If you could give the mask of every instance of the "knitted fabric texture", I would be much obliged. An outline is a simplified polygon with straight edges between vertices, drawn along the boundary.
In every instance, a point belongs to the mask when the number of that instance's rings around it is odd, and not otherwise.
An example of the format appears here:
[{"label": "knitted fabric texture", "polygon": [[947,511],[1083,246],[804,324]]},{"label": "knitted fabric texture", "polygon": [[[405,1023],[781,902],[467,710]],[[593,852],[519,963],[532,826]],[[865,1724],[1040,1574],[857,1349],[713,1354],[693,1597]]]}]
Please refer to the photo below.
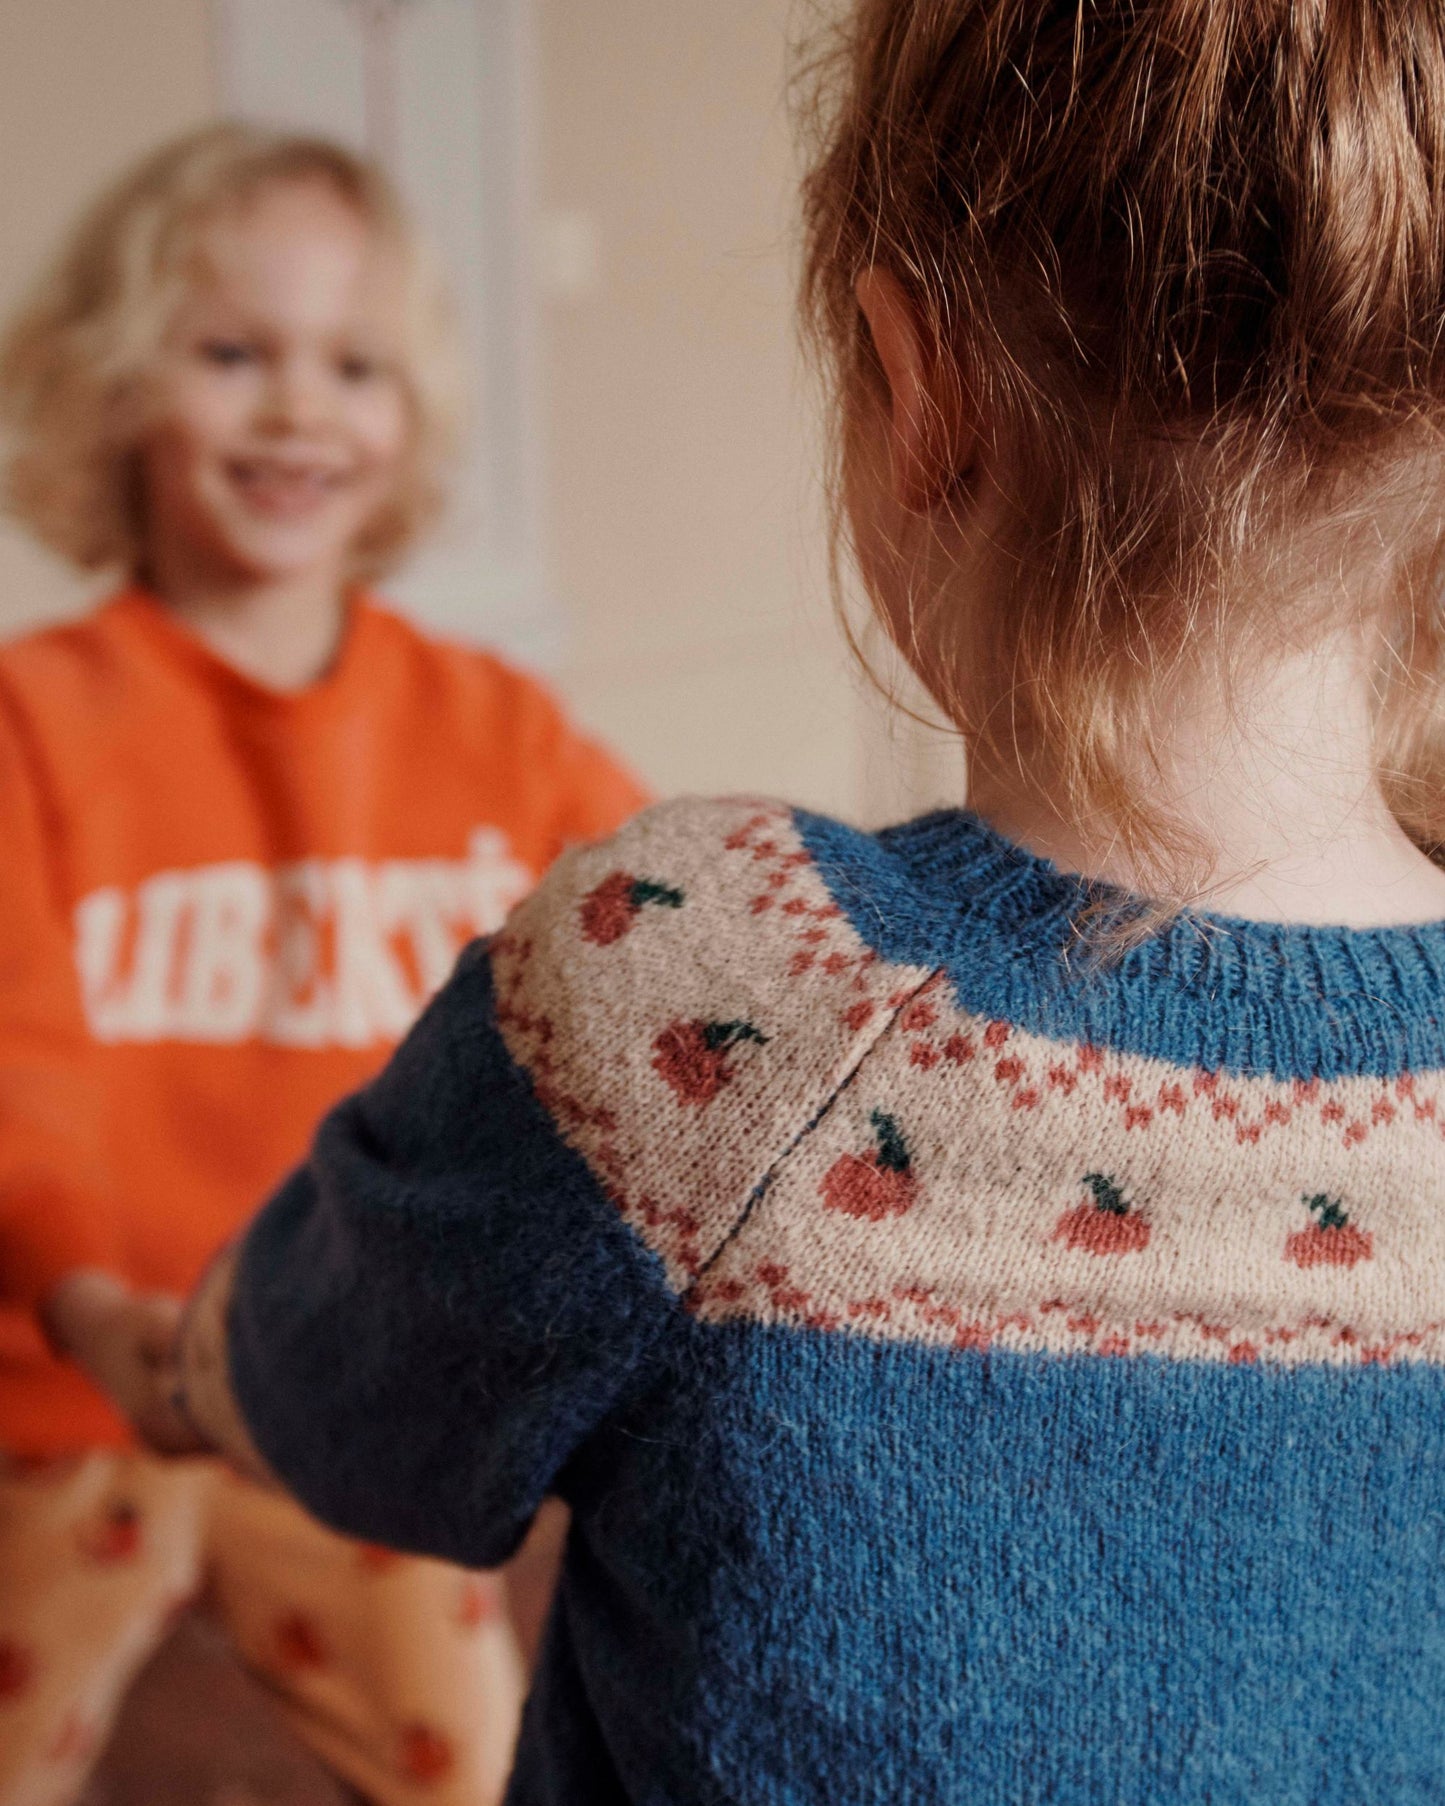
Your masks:
[{"label": "knitted fabric texture", "polygon": [[382,1078],[339,1110],[241,1246],[228,1308],[231,1387],[264,1458],[317,1514],[352,1533],[482,1565],[506,1558],[549,1490],[575,1512],[564,1576],[509,1795],[512,1806],[968,1802],[1411,1803],[1445,1798],[1445,1026],[1445,925],[1351,933],[1182,916],[1144,944],[1102,962],[1073,933],[1086,890],[957,812],[870,836],[774,805],[717,803],[654,809],[609,844],[571,854],[490,945],[474,948]]}]

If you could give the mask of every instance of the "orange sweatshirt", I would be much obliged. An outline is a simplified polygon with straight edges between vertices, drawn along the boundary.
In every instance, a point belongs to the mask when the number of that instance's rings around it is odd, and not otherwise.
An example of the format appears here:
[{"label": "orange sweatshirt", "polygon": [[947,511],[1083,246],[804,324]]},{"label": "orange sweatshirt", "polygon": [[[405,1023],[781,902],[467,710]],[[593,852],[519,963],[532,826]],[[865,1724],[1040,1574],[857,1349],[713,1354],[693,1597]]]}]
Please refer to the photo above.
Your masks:
[{"label": "orange sweatshirt", "polygon": [[209,1258],[305,1149],[319,1116],[378,1068],[469,938],[494,928],[568,841],[608,833],[643,802],[636,783],[600,749],[576,735],[544,688],[486,654],[434,642],[366,598],[354,603],[337,663],[326,677],[299,693],[273,693],[227,666],[142,591],[127,591],[81,621],[0,648],[0,1317],[0,1448],[31,1456],[124,1439],[121,1422],[76,1369],[46,1354],[32,1308],[66,1273],[94,1264],[148,1287],[187,1291]]}]

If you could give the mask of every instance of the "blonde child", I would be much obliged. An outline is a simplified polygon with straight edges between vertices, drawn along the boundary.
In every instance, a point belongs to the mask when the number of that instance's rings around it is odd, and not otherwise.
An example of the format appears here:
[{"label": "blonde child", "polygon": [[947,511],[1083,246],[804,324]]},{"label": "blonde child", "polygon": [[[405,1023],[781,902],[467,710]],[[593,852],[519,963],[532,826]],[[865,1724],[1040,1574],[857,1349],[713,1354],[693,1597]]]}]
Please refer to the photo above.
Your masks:
[{"label": "blonde child", "polygon": [[1421,849],[1440,843],[1445,377],[1445,32],[1436,0],[1161,0],[1149,6],[974,0],[859,0],[819,78],[819,139],[806,189],[808,299],[833,371],[846,519],[874,608],[969,744],[973,803],[872,835],[771,802],[670,804],[563,865],[457,973],[383,1076],[327,1119],[310,1155],[203,1286],[181,1339],[188,1410],[220,1446],[265,1466],[323,1517],[355,1533],[469,1562],[502,1559],[550,1488],[574,1508],[558,1609],[524,1726],[511,1801],[965,1806],[1435,1803],[1445,1783],[1445,877]]},{"label": "blonde child", "polygon": [[183,1292],[265,1189],[300,1155],[317,1114],[376,1070],[469,938],[494,927],[566,843],[614,829],[642,799],[619,766],[572,731],[545,690],[491,657],[427,639],[368,590],[433,516],[454,432],[456,379],[441,296],[394,197],[376,171],[331,145],[223,126],[166,147],[91,212],[4,346],[0,394],[13,434],[8,471],[12,511],[83,568],[123,566],[128,586],[85,619],[0,649],[0,1279],[6,1301],[0,1372],[0,1802],[41,1806],[75,1799],[124,1689],[180,1602],[207,1588],[245,1660],[275,1688],[304,1738],[371,1800],[483,1806],[500,1791],[516,1726],[521,1668],[494,1579],[357,1545],[206,1459],[167,1464],[136,1452],[124,1416],[154,1440],[175,1429],[149,1392]]}]

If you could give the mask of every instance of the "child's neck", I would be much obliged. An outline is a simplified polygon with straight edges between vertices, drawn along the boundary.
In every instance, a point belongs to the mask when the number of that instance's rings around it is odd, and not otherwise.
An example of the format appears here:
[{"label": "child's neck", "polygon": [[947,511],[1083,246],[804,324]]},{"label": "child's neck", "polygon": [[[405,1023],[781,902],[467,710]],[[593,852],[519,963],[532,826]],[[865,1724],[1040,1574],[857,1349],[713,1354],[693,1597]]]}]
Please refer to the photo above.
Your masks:
[{"label": "child's neck", "polygon": [[339,572],[331,568],[285,578],[229,581],[197,576],[182,569],[167,569],[163,559],[150,573],[151,583],[169,611],[231,666],[268,688],[282,692],[302,689],[324,676],[336,658],[346,621],[346,587]]},{"label": "child's neck", "polygon": [[[1191,902],[1212,912],[1266,920],[1367,927],[1445,918],[1445,875],[1412,844],[1389,811],[1374,772],[1372,724],[1363,659],[1348,635],[1276,662],[1229,700],[1198,685],[1161,703],[1161,770],[1142,781],[1150,801],[1211,853],[1211,867]],[[973,756],[969,802],[996,829],[1058,865],[1144,894],[1159,894],[1160,883],[1107,819],[1079,819],[1060,801],[1067,793],[1056,771],[1026,748],[1010,763]]]}]

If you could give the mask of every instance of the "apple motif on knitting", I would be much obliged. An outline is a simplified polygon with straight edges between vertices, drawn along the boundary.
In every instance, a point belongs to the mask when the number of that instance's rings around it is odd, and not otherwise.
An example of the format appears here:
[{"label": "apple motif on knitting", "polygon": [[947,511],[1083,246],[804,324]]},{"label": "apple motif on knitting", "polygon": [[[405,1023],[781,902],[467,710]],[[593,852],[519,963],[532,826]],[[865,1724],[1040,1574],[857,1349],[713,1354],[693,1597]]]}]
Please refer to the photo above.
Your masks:
[{"label": "apple motif on knitting", "polygon": [[1099,1172],[1084,1175],[1083,1183],[1092,1196],[1062,1215],[1051,1238],[1096,1256],[1118,1255],[1142,1251],[1149,1244],[1151,1224],[1132,1208],[1117,1183]]},{"label": "apple motif on knitting", "polygon": [[141,1549],[141,1516],[137,1508],[127,1500],[109,1503],[98,1520],[85,1528],[80,1537],[81,1551],[90,1559],[99,1563],[121,1563],[136,1559]]},{"label": "apple motif on knitting", "polygon": [[406,1726],[402,1733],[401,1769],[409,1779],[422,1783],[435,1783],[446,1779],[454,1770],[456,1758],[452,1743],[441,1731],[425,1723],[419,1722]]},{"label": "apple motif on knitting", "polygon": [[822,1179],[821,1190],[826,1207],[852,1217],[875,1222],[906,1213],[917,1200],[918,1188],[908,1147],[895,1117],[877,1108],[869,1114],[876,1145],[865,1154],[847,1153],[834,1162]]},{"label": "apple motif on knitting", "polygon": [[745,1021],[712,1021],[695,1020],[674,1022],[657,1037],[653,1046],[653,1067],[683,1103],[698,1106],[709,1104],[736,1074],[728,1055],[747,1042],[765,1046],[767,1039],[754,1025]]},{"label": "apple motif on knitting", "polygon": [[644,907],[653,905],[675,909],[682,907],[685,898],[681,891],[650,880],[640,879],[624,871],[615,871],[583,899],[580,909],[582,937],[598,946],[611,946],[628,933]]},{"label": "apple motif on knitting", "polygon": [[1324,1265],[1351,1267],[1359,1262],[1373,1258],[1373,1238],[1369,1233],[1361,1231],[1351,1223],[1339,1200],[1320,1193],[1304,1196],[1301,1200],[1316,1219],[1309,1227],[1289,1234],[1285,1246],[1285,1257],[1304,1269]]},{"label": "apple motif on knitting", "polygon": [[0,1639],[0,1702],[17,1698],[28,1690],[35,1674],[35,1660],[29,1649],[12,1639]]}]

